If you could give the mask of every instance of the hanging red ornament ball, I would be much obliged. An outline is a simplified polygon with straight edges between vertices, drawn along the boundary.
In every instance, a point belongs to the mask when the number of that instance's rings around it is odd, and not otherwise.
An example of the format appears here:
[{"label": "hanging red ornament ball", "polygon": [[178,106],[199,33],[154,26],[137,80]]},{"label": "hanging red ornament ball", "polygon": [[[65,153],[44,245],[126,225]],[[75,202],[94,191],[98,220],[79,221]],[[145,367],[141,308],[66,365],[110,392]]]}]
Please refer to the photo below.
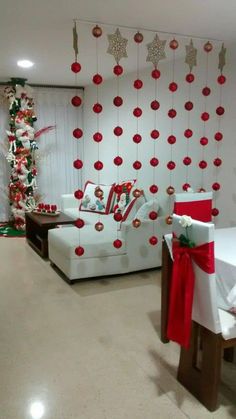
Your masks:
[{"label": "hanging red ornament ball", "polygon": [[132,194],[134,194],[132,195],[136,198],[138,198],[142,195],[142,191],[138,189],[135,189]]},{"label": "hanging red ornament ball", "polygon": [[118,239],[117,239],[113,242],[113,246],[118,249],[119,248],[122,246],[122,241]]},{"label": "hanging red ornament ball", "polygon": [[94,164],[94,168],[99,171],[103,169],[103,163],[102,162],[98,160],[98,162],[97,160]]},{"label": "hanging red ornament ball", "polygon": [[187,138],[191,138],[193,134],[193,131],[190,129],[186,129],[184,132],[184,136]]},{"label": "hanging red ornament ball", "polygon": [[175,162],[173,161],[169,161],[167,164],[167,168],[170,170],[174,170],[176,166]]},{"label": "hanging red ornament ball", "polygon": [[141,142],[142,140],[142,138],[140,134],[135,134],[133,137],[133,142],[137,144]]},{"label": "hanging red ornament ball", "polygon": [[213,208],[212,211],[212,215],[214,216],[218,216],[219,214],[219,210],[217,208]]},{"label": "hanging red ornament ball", "polygon": [[94,194],[97,198],[101,198],[104,194],[103,190],[102,190],[99,186],[95,188]]},{"label": "hanging red ornament ball", "polygon": [[206,137],[202,137],[200,140],[200,144],[203,146],[206,146],[208,143],[208,139]]},{"label": "hanging red ornament ball", "polygon": [[82,160],[78,159],[74,161],[73,164],[74,168],[79,169],[81,169],[83,167],[83,163]]},{"label": "hanging red ornament ball", "polygon": [[168,116],[171,118],[175,118],[177,114],[176,110],[172,108],[172,110],[171,108],[168,112]]},{"label": "hanging red ornament ball", "polygon": [[174,135],[170,135],[167,139],[168,143],[172,145],[176,142],[176,137]]},{"label": "hanging red ornament ball", "polygon": [[141,43],[143,40],[143,36],[141,32],[140,34],[139,30],[134,36],[134,41],[137,43]]},{"label": "hanging red ornament ball", "polygon": [[143,83],[142,80],[138,79],[136,79],[133,84],[134,88],[139,89],[141,89],[143,87]]},{"label": "hanging red ornament ball", "polygon": [[120,156],[116,156],[113,161],[116,166],[118,166],[122,165],[123,161],[123,160]]},{"label": "hanging red ornament ball", "polygon": [[170,186],[167,187],[166,191],[168,195],[173,195],[175,192],[175,188],[174,187],[170,185]]},{"label": "hanging red ornament ball", "polygon": [[217,82],[222,85],[223,84],[226,82],[226,78],[222,73],[219,77],[218,75]]},{"label": "hanging red ornament ball", "polygon": [[117,194],[121,194],[122,192],[122,186],[120,185],[116,185],[114,188],[114,192]]},{"label": "hanging red ornament ball", "polygon": [[116,96],[113,100],[113,104],[118,107],[122,105],[123,104],[123,100],[120,96]]},{"label": "hanging red ornament ball", "polygon": [[216,114],[220,116],[222,116],[224,114],[225,110],[222,106],[220,106],[216,108]]},{"label": "hanging red ornament ball", "polygon": [[76,220],[74,224],[75,224],[76,227],[80,229],[81,228],[83,228],[85,224],[84,220],[79,218],[79,219]]},{"label": "hanging red ornament ball", "polygon": [[204,51],[208,53],[212,51],[213,47],[213,44],[212,46],[211,41],[210,43],[209,41],[205,43],[204,46]]},{"label": "hanging red ornament ball", "polygon": [[74,138],[78,139],[82,137],[83,135],[83,131],[79,128],[77,128],[73,130],[73,134]]},{"label": "hanging red ornament ball", "polygon": [[149,191],[153,194],[157,193],[158,191],[158,186],[154,184],[150,186]]},{"label": "hanging red ornament ball", "polygon": [[123,134],[123,130],[120,126],[116,126],[118,127],[115,127],[113,131],[116,136],[121,136]]},{"label": "hanging red ornament ball", "polygon": [[94,37],[98,38],[102,35],[102,31],[101,26],[100,28],[97,24],[92,30],[92,33]]},{"label": "hanging red ornament ball", "polygon": [[155,157],[153,157],[150,161],[150,165],[154,167],[158,166],[159,162],[159,160]]},{"label": "hanging red ornament ball", "polygon": [[187,192],[190,187],[191,189],[191,185],[189,183],[185,183],[182,185],[182,189]]},{"label": "hanging red ornament ball", "polygon": [[223,134],[221,132],[217,132],[214,137],[216,141],[221,141],[223,138]]},{"label": "hanging red ornament ball", "polygon": [[141,221],[137,218],[133,220],[132,223],[133,227],[136,228],[140,227],[141,223]]},{"label": "hanging red ornament ball", "polygon": [[81,246],[79,246],[75,248],[75,254],[78,256],[82,256],[84,253],[84,248]]},{"label": "hanging red ornament ball", "polygon": [[121,222],[123,217],[121,212],[115,212],[113,217],[116,222]]},{"label": "hanging red ornament ball", "polygon": [[123,71],[123,67],[121,65],[117,64],[118,65],[115,65],[113,69],[113,73],[117,76],[118,76],[122,75]]},{"label": "hanging red ornament ball", "polygon": [[186,156],[187,157],[184,157],[183,161],[184,165],[188,166],[189,165],[190,165],[192,161],[190,157]]},{"label": "hanging red ornament ball", "polygon": [[213,162],[216,167],[217,167],[221,166],[222,162],[223,161],[219,158],[214,159],[214,162]]},{"label": "hanging red ornament ball", "polygon": [[152,78],[155,79],[159,79],[161,75],[160,70],[156,69],[154,69],[151,74]]},{"label": "hanging red ornament ball", "polygon": [[174,39],[171,40],[169,44],[169,47],[173,50],[177,49],[179,45],[178,41],[174,38]]},{"label": "hanging red ornament ball", "polygon": [[220,190],[220,186],[221,187],[219,183],[218,182],[214,182],[212,185],[212,189],[215,191],[216,191]]},{"label": "hanging red ornament ball", "polygon": [[152,110],[158,110],[160,106],[160,104],[157,100],[153,100],[150,105]]},{"label": "hanging red ornament ball", "polygon": [[82,102],[82,99],[78,96],[74,96],[71,100],[72,105],[76,107],[80,106]]},{"label": "hanging red ornament ball", "polygon": [[168,215],[165,219],[165,221],[167,225],[171,225],[172,223],[172,216]]},{"label": "hanging red ornament ball", "polygon": [[140,170],[142,166],[142,163],[140,161],[136,160],[133,164],[133,168],[136,170]]},{"label": "hanging red ornament ball", "polygon": [[199,193],[206,192],[205,188],[201,187],[198,189],[198,191]]},{"label": "hanging red ornament ball", "polygon": [[207,112],[203,112],[201,115],[201,119],[204,121],[208,121],[210,117],[209,113]]},{"label": "hanging red ornament ball", "polygon": [[195,78],[193,74],[191,73],[190,73],[186,75],[186,80],[188,83],[192,83],[193,82]]},{"label": "hanging red ornament ball", "polygon": [[159,214],[155,211],[151,211],[149,214],[149,218],[154,221],[155,220],[157,219],[158,215]]},{"label": "hanging red ornament ball", "polygon": [[84,194],[82,190],[76,190],[74,193],[74,197],[77,199],[82,199]]},{"label": "hanging red ornament ball", "polygon": [[102,76],[99,74],[95,74],[93,77],[93,83],[97,85],[101,84],[103,80]]},{"label": "hanging red ornament ball", "polygon": [[152,139],[158,139],[160,134],[158,130],[155,129],[151,131],[150,135]]},{"label": "hanging red ornament ball", "polygon": [[103,108],[101,104],[97,103],[95,105],[94,103],[93,109],[94,113],[97,113],[98,114],[102,112]]},{"label": "hanging red ornament ball", "polygon": [[102,222],[98,221],[95,225],[95,227],[96,231],[100,232],[101,231],[104,229],[104,224]]},{"label": "hanging red ornament ball", "polygon": [[207,162],[203,160],[199,162],[199,166],[201,169],[205,169],[207,166]]},{"label": "hanging red ornament ball", "polygon": [[133,111],[133,115],[136,117],[140,117],[142,114],[142,109],[138,107],[136,107]]},{"label": "hanging red ornament ball", "polygon": [[100,142],[102,141],[103,137],[103,135],[99,132],[95,132],[97,133],[94,133],[93,137],[94,141],[99,143]]},{"label": "hanging red ornament ball", "polygon": [[177,83],[173,82],[172,81],[169,85],[169,89],[171,92],[175,92],[178,88],[178,87]]},{"label": "hanging red ornament ball", "polygon": [[158,238],[155,236],[151,236],[149,239],[149,243],[154,246],[155,245],[158,243]]},{"label": "hanging red ornament ball", "polygon": [[189,111],[193,109],[193,103],[190,101],[189,101],[185,103],[185,108],[188,112]]},{"label": "hanging red ornament ball", "polygon": [[80,63],[76,62],[75,62],[71,64],[71,68],[72,72],[76,73],[80,72],[81,68],[81,67]]},{"label": "hanging red ornament ball", "polygon": [[211,89],[208,87],[204,87],[202,90],[202,94],[205,96],[209,96],[211,92]]}]

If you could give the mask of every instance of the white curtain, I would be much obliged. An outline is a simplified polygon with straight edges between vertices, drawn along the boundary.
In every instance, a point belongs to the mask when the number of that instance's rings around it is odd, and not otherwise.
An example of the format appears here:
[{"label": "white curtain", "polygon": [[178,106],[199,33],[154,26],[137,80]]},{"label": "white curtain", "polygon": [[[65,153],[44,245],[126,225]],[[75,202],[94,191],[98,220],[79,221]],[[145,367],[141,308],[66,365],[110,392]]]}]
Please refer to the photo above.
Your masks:
[{"label": "white curtain", "polygon": [[[83,112],[82,107],[76,108],[71,105],[71,98],[76,94],[83,97],[83,90],[75,91],[75,89],[65,88],[43,88],[39,87],[34,89],[35,113],[38,121],[34,125],[36,130],[52,125],[56,125],[55,129],[46,134],[41,135],[38,140],[37,165],[38,173],[37,182],[38,188],[37,192],[40,197],[40,201],[51,204],[55,204],[60,208],[61,201],[60,196],[64,193],[72,193],[79,187],[81,187],[81,171],[73,168],[73,161],[77,158],[84,159],[83,141],[75,139],[72,134],[73,130],[77,127],[83,128]],[[7,187],[9,179],[9,169],[3,151],[1,152],[0,183],[1,192],[0,209],[0,221],[8,220],[9,216],[8,198],[4,195],[3,190]],[[5,129],[8,128],[9,118],[8,114],[2,104],[0,108],[1,140],[1,151],[6,137]]]}]

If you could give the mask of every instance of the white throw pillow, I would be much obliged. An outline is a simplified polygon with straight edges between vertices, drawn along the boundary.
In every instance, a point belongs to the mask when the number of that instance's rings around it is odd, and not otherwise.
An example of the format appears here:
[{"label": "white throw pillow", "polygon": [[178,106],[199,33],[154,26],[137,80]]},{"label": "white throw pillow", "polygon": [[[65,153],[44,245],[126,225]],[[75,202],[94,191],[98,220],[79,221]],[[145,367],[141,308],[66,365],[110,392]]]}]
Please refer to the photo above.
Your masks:
[{"label": "white throw pillow", "polygon": [[154,211],[158,213],[159,208],[159,204],[157,200],[153,199],[152,199],[142,205],[137,212],[134,218],[136,218],[140,220],[141,221],[147,219],[149,219],[149,213],[152,211]]}]

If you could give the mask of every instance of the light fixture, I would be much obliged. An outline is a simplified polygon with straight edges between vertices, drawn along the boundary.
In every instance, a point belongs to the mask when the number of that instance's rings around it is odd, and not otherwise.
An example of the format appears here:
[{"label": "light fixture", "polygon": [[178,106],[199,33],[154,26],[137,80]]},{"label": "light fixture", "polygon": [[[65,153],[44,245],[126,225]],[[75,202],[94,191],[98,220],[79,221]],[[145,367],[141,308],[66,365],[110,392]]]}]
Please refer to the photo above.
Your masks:
[{"label": "light fixture", "polygon": [[41,419],[43,416],[45,412],[45,409],[43,403],[39,402],[33,402],[30,406],[30,414],[32,418],[33,419]]},{"label": "light fixture", "polygon": [[34,64],[33,62],[29,60],[24,59],[22,60],[17,61],[17,65],[20,67],[25,68],[29,68],[33,66]]}]

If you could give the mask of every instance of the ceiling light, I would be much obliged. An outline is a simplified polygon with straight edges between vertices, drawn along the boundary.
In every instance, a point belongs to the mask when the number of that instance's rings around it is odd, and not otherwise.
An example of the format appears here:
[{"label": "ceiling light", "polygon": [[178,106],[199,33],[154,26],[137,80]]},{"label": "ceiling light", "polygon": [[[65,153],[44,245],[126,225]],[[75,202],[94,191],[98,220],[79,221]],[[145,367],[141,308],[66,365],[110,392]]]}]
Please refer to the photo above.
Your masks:
[{"label": "ceiling light", "polygon": [[45,410],[44,405],[40,402],[33,402],[30,407],[30,412],[32,419],[41,419],[43,416],[45,412]]},{"label": "ceiling light", "polygon": [[33,66],[35,64],[32,61],[28,60],[24,60],[26,59],[17,61],[17,65],[20,67],[25,68],[29,68]]}]

